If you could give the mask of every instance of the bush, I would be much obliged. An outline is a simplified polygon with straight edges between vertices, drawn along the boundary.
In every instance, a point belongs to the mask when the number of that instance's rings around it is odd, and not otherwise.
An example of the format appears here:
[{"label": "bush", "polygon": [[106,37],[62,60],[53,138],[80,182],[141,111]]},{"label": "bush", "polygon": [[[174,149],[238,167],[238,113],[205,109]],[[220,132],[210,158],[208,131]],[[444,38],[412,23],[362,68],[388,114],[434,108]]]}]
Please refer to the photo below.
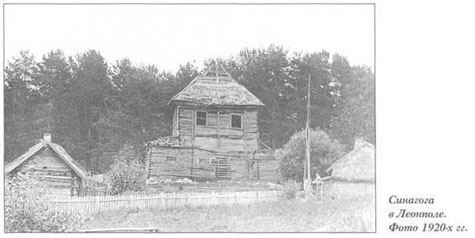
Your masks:
[{"label": "bush", "polygon": [[[305,161],[306,131],[302,130],[294,134],[283,148],[277,151],[276,155],[280,162],[279,170],[284,180],[293,179],[291,180],[299,181],[303,179],[304,165]],[[319,175],[324,175],[327,168],[335,161],[342,156],[345,147],[336,141],[332,141],[324,131],[317,129],[310,129],[311,147],[311,169],[312,179],[314,179],[317,171]]]},{"label": "bush", "polygon": [[107,194],[107,186],[104,181],[104,175],[96,175],[94,176],[89,176],[83,179],[81,185],[80,193],[79,194],[83,196],[88,195],[86,196],[97,195],[102,195]]},{"label": "bush", "polygon": [[17,176],[19,177],[8,178],[5,194],[5,232],[71,232],[76,230],[84,224],[88,217],[80,215],[71,215],[64,213],[55,211],[48,209],[44,195],[44,189],[39,182],[28,176]]},{"label": "bush", "polygon": [[300,190],[301,186],[301,184],[293,180],[287,180],[287,181],[283,183],[283,191],[286,198],[291,199],[295,199],[296,197],[297,192]]},{"label": "bush", "polygon": [[140,191],[144,189],[146,185],[146,181],[145,168],[139,161],[135,160],[127,160],[123,158],[119,158],[112,164],[111,168],[106,175],[107,185],[107,190],[110,195],[115,195],[124,193],[128,191]]}]

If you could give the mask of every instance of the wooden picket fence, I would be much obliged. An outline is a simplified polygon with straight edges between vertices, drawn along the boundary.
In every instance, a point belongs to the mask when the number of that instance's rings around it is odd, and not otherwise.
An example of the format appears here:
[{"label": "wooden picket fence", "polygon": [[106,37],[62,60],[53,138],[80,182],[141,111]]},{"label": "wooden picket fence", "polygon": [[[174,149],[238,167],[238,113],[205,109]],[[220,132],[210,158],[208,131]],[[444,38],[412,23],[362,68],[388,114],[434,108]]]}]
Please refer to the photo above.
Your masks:
[{"label": "wooden picket fence", "polygon": [[47,202],[49,207],[54,210],[71,214],[75,213],[88,215],[112,211],[128,210],[135,209],[139,210],[146,209],[170,209],[188,207],[202,207],[219,206],[237,204],[245,204],[268,201],[275,201],[282,195],[282,191],[278,190],[273,190],[261,191],[242,191],[236,192],[226,191],[198,193],[181,192],[177,193],[164,193],[152,195],[127,195],[105,196],[91,196],[69,197],[61,197],[53,198]]}]

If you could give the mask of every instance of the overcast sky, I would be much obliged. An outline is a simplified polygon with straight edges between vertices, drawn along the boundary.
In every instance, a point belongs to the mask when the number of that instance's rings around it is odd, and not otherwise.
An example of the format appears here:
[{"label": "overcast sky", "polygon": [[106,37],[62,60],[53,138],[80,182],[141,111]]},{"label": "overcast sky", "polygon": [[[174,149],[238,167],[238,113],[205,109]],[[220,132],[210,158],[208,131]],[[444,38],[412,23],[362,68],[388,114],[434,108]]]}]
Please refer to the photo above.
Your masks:
[{"label": "overcast sky", "polygon": [[361,64],[373,67],[374,57],[374,22],[372,5],[5,5],[5,56],[8,61],[23,49],[32,52],[38,61],[46,52],[55,49],[62,49],[68,56],[91,49],[99,50],[109,63],[127,57],[135,63],[154,64],[160,69],[174,72],[180,64],[194,61],[200,65],[205,58],[226,57],[237,54],[243,48],[265,47],[271,44],[281,45],[292,51],[316,52],[324,50],[346,56],[352,65]]}]

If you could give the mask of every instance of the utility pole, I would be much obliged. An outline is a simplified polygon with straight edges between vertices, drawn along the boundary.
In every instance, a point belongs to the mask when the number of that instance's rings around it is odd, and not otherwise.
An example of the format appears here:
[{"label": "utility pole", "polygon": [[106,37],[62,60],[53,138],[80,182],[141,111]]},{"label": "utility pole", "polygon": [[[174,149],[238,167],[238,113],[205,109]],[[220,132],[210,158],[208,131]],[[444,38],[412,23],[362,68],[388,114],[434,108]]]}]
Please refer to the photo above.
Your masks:
[{"label": "utility pole", "polygon": [[311,191],[311,175],[310,148],[311,144],[310,133],[310,112],[311,82],[311,77],[309,73],[308,78],[308,85],[307,106],[307,112],[306,133],[306,154],[305,152],[306,158],[306,172],[307,178],[304,184],[305,193],[305,197],[308,201]]}]

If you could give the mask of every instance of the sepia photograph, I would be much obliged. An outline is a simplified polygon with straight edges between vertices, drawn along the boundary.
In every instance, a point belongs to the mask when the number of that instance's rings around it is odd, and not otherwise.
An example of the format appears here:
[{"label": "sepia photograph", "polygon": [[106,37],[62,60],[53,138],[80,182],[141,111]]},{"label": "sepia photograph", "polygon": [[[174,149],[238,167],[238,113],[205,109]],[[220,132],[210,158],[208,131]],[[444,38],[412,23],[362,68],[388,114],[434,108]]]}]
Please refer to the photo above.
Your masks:
[{"label": "sepia photograph", "polygon": [[124,232],[143,233],[376,233],[376,90],[375,86],[376,24],[375,3],[299,3],[198,3],[153,3],[55,4],[3,3],[3,99],[4,233],[120,233]]}]

